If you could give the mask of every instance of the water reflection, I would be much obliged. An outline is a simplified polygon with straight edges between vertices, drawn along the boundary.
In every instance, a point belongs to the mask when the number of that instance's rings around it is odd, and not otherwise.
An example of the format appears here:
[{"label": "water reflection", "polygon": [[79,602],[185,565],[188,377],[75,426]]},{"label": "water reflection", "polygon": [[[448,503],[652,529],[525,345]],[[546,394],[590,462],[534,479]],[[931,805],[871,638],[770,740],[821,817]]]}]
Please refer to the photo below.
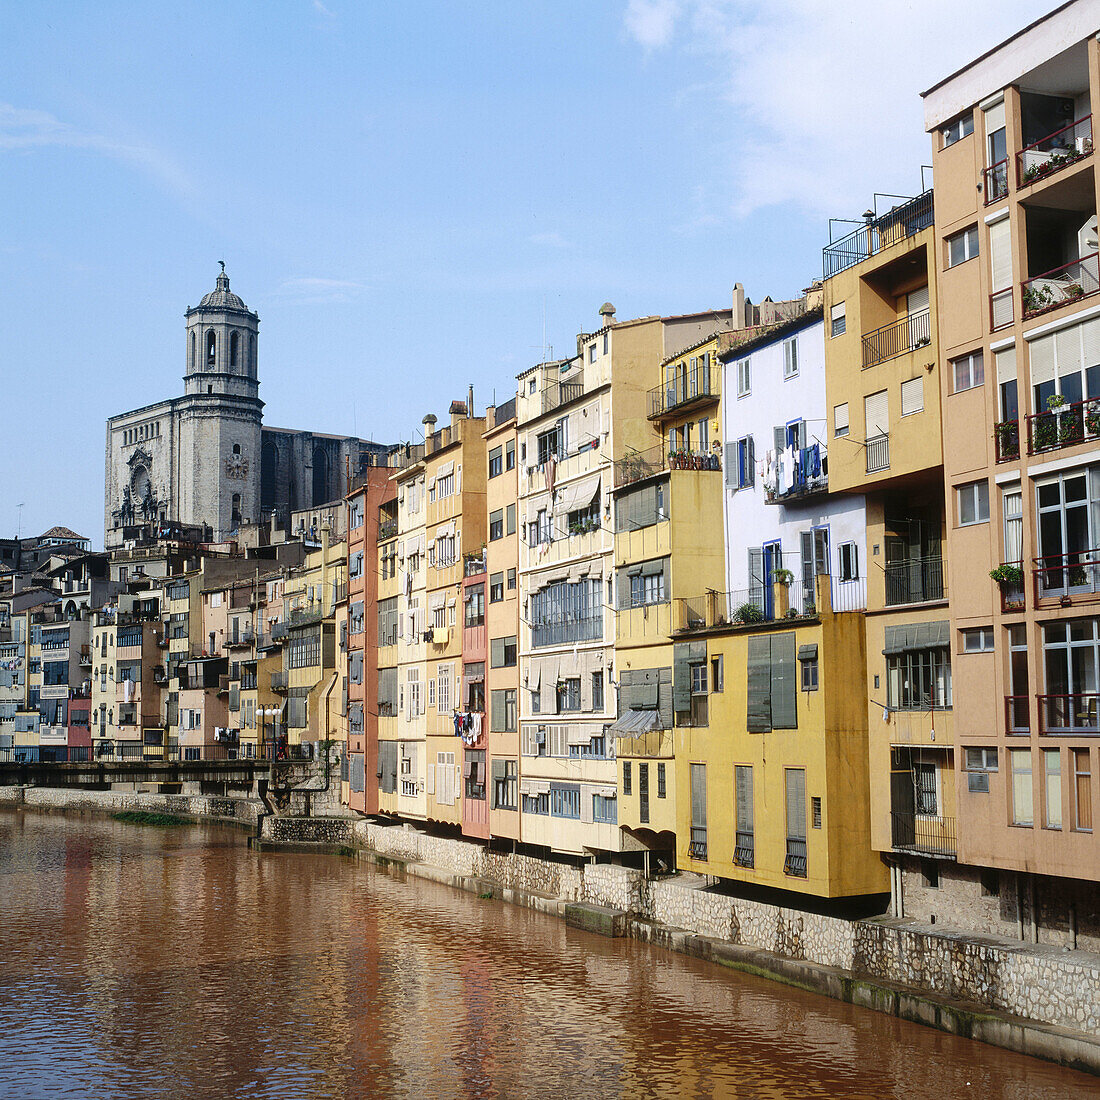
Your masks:
[{"label": "water reflection", "polygon": [[1095,1079],[636,944],[587,936],[539,914],[330,858],[249,854],[242,834],[211,827],[153,830],[94,819],[5,814],[0,815],[0,907],[5,947],[0,964],[0,1031],[8,1041],[0,1070],[0,1096],[387,1097],[607,1096],[830,1097],[1042,1098],[1100,1094]]}]

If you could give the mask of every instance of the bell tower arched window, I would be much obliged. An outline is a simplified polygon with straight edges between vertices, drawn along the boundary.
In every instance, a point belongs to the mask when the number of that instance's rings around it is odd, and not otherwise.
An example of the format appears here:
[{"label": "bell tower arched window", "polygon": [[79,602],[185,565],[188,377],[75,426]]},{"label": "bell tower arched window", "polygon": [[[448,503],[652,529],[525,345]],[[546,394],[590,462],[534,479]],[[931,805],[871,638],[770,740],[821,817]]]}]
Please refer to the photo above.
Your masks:
[{"label": "bell tower arched window", "polygon": [[238,493],[233,493],[231,503],[231,526],[235,528],[239,527],[241,520],[241,495]]},{"label": "bell tower arched window", "polygon": [[193,331],[190,338],[190,368],[193,372],[197,366],[196,357],[197,359],[196,342],[196,337]]},{"label": "bell tower arched window", "polygon": [[230,369],[237,367],[238,363],[239,334],[235,330],[230,337]]},{"label": "bell tower arched window", "polygon": [[255,335],[249,335],[249,366],[252,378],[255,378],[257,371],[255,344]]},{"label": "bell tower arched window", "polygon": [[216,361],[216,333],[211,329],[207,334],[206,339],[206,365],[207,369],[214,369]]}]

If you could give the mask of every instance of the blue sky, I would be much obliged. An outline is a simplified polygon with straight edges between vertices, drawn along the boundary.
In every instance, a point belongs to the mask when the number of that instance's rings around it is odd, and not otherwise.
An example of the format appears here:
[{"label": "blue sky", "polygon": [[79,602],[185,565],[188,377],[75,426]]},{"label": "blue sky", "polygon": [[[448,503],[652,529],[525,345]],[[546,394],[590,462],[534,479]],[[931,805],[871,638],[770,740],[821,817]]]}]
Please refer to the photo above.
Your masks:
[{"label": "blue sky", "polygon": [[40,3],[0,8],[0,323],[7,430],[0,432],[0,534],[29,533],[66,523],[102,546],[104,422],[107,416],[182,392],[185,308],[210,289],[223,258],[235,289],[261,317],[260,376],[266,423],[391,440],[415,438],[425,412],[440,414],[473,383],[477,405],[511,394],[516,372],[542,358],[544,344],[565,353],[609,298],[623,317],[725,306],[737,280],[752,298],[793,296],[819,273],[828,217],[858,217],[876,191],[915,194],[931,147],[922,127],[920,91],[1036,17],[1034,0],[947,2],[780,0],[767,6],[732,0],[556,0],[467,4],[405,0],[396,4],[311,0],[222,3]]}]

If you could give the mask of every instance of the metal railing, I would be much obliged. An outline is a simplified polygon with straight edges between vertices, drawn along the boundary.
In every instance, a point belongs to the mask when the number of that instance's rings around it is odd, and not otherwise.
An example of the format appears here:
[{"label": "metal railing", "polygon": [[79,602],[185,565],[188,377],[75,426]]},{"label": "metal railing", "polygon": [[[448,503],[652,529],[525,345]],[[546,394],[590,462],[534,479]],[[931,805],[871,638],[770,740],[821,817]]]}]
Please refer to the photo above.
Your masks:
[{"label": "metal railing", "polygon": [[934,224],[933,194],[930,190],[894,208],[887,213],[870,221],[838,241],[831,243],[823,249],[823,272],[825,279],[837,274]]},{"label": "metal railing", "polygon": [[464,558],[464,577],[469,578],[481,575],[486,572],[486,562],[484,556],[468,558]]},{"label": "metal railing", "polygon": [[805,878],[807,874],[807,856],[806,839],[787,837],[786,842],[786,854],[784,866],[784,873],[792,876]]},{"label": "metal railing", "polygon": [[991,331],[996,331],[1012,324],[1014,318],[1013,289],[1009,287],[989,294],[989,310]]},{"label": "metal railing", "polygon": [[395,537],[398,533],[398,521],[395,519],[380,523],[377,538],[379,542]]},{"label": "metal railing", "polygon": [[692,826],[690,831],[689,850],[689,855],[692,859],[701,860],[707,860],[707,831],[705,827],[700,827]]},{"label": "metal railing", "polygon": [[1007,157],[983,170],[984,204],[988,205],[1006,196],[1008,192],[1008,159]]},{"label": "metal railing", "polygon": [[869,368],[930,344],[931,336],[930,310],[923,310],[862,335],[863,369]]},{"label": "metal railing", "polygon": [[774,465],[766,465],[763,482],[767,503],[780,503],[826,491],[828,487],[827,466],[827,448],[819,443],[793,451],[792,468],[789,472],[790,487],[783,488],[788,479],[788,451],[776,455]]},{"label": "metal railing", "polygon": [[1027,319],[1089,296],[1100,290],[1100,256],[1095,252],[1074,259],[1060,266],[1027,279],[1021,283],[1023,317]]},{"label": "metal railing", "polygon": [[1075,445],[1100,438],[1100,398],[1090,398],[1083,401],[1054,407],[1045,412],[1027,414],[1027,429],[1028,454],[1033,454]]},{"label": "metal railing", "polygon": [[1025,147],[1017,154],[1017,185],[1021,187],[1036,183],[1092,153],[1091,113]]},{"label": "metal railing", "polygon": [[271,673],[271,687],[273,691],[286,690],[288,685],[288,675],[286,671],[276,671]]},{"label": "metal railing", "polygon": [[582,396],[584,391],[583,384],[583,378],[578,377],[574,380],[551,383],[542,390],[542,413],[548,413],[569,402]]},{"label": "metal railing", "polygon": [[882,471],[889,468],[889,434],[881,434],[867,440],[865,444],[866,454],[866,472],[870,473]]},{"label": "metal railing", "polygon": [[1000,591],[1001,605],[1002,612],[1015,612],[1025,609],[1025,594],[1023,580],[1022,561],[1003,563],[1004,566],[1014,566],[1020,570],[1020,580],[1000,581],[998,585]]},{"label": "metal railing", "polygon": [[566,621],[538,623],[532,625],[532,647],[542,647],[556,645],[570,645],[582,642],[600,640],[603,634],[603,614],[594,616]]},{"label": "metal railing", "polygon": [[1029,696],[1005,696],[1005,728],[1007,734],[1026,734],[1030,732],[1030,725]]},{"label": "metal railing", "polygon": [[955,857],[957,853],[957,831],[955,818],[919,815],[913,812],[891,811],[892,848],[937,855]]},{"label": "metal railing", "polygon": [[614,465],[614,486],[618,488],[628,485],[661,472],[667,468],[668,453],[662,444],[652,448],[630,454],[616,461]]},{"label": "metal railing", "polygon": [[716,363],[705,367],[701,365],[676,373],[663,384],[648,391],[648,416],[652,419],[666,414],[676,409],[702,400],[717,399],[720,393],[721,382],[720,369]]},{"label": "metal railing", "polygon": [[1033,575],[1035,580],[1035,599],[1061,598],[1100,593],[1100,548],[1074,551],[1063,555],[1047,555],[1034,559]]},{"label": "metal railing", "polygon": [[886,563],[884,568],[885,578],[885,605],[909,604],[943,599],[945,594],[942,556],[937,555],[906,559]]},{"label": "metal railing", "polygon": [[1076,694],[1052,694],[1038,695],[1040,726],[1040,735],[1072,734],[1100,734],[1100,693],[1080,693]]},{"label": "metal railing", "polygon": [[999,422],[994,425],[995,457],[996,462],[1000,463],[1017,459],[1020,454],[1020,427],[1017,418]]},{"label": "metal railing", "polygon": [[761,586],[743,590],[709,591],[702,595],[691,597],[678,597],[673,600],[673,633],[680,633],[726,625],[745,626],[791,619],[816,617],[817,613],[812,597],[797,581],[787,585],[775,583],[768,592]]},{"label": "metal railing", "polygon": [[746,868],[754,868],[754,833],[738,830],[735,834],[735,849],[733,861],[736,865]]}]

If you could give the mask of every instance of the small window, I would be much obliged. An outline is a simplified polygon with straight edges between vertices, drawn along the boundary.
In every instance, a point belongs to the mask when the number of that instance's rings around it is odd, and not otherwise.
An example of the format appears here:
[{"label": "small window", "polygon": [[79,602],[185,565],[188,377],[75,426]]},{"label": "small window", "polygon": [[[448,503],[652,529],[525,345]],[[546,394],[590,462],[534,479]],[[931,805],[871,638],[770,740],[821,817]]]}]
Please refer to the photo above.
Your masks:
[{"label": "small window", "polygon": [[505,469],[509,471],[513,470],[516,464],[515,447],[515,442],[510,440],[505,443]]},{"label": "small window", "polygon": [[784,366],[783,375],[784,379],[788,379],[797,376],[799,371],[798,360],[798,347],[797,336],[785,341],[783,345],[784,353]]},{"label": "small window", "polygon": [[747,395],[751,392],[751,359],[744,359],[737,362],[737,393],[739,397]]},{"label": "small window", "polygon": [[815,653],[812,657],[800,658],[801,678],[801,690],[805,692],[818,691],[818,659]]},{"label": "small window", "polygon": [[509,504],[506,508],[506,534],[510,535],[516,532],[516,504]]},{"label": "small window", "polygon": [[489,592],[489,597],[490,603],[499,602],[504,599],[504,573],[495,573],[490,575]]},{"label": "small window", "polygon": [[858,553],[858,546],[856,542],[840,543],[838,548],[840,573],[839,578],[841,582],[858,580],[859,576]]},{"label": "small window", "polygon": [[515,590],[517,586],[517,576],[515,567],[507,570],[507,586],[508,590]]},{"label": "small window", "polygon": [[711,689],[712,693],[722,693],[724,690],[724,664],[722,655],[718,655],[711,658]]},{"label": "small window", "polygon": [[493,449],[489,451],[488,472],[488,478],[491,479],[500,475],[503,470],[503,452],[501,446]]},{"label": "small window", "polygon": [[822,829],[822,800],[820,796],[815,796],[811,798],[811,811],[812,827],[816,829]]},{"label": "small window", "polygon": [[503,538],[504,534],[504,515],[503,510],[498,510],[489,514],[489,541],[494,541]]},{"label": "small window", "polygon": [[983,480],[955,488],[958,504],[958,518],[959,526],[971,525],[988,522],[989,516],[988,482]]},{"label": "small window", "polygon": [[984,368],[983,353],[979,350],[951,361],[954,384],[954,392],[960,392],[983,385],[984,381]]},{"label": "small window", "polygon": [[536,391],[537,383],[537,379],[533,377],[529,380],[528,387],[528,393],[533,395]]},{"label": "small window", "polygon": [[751,488],[755,483],[755,463],[753,438],[749,436],[738,440],[736,444],[736,456],[737,464],[735,485],[738,489]]},{"label": "small window", "polygon": [[849,433],[849,407],[847,402],[834,406],[834,436],[847,436]]},{"label": "small window", "polygon": [[632,786],[631,781],[631,761],[624,761],[623,766],[622,784],[623,794],[627,796],[631,795]]},{"label": "small window", "polygon": [[588,347],[589,357],[589,362],[591,363],[595,362],[597,353],[597,347],[596,343],[594,343]]},{"label": "small window", "polygon": [[901,413],[903,417],[915,414],[923,411],[923,377],[918,377],[901,382]]},{"label": "small window", "polygon": [[657,796],[660,800],[666,798],[667,789],[666,782],[666,766],[664,762],[658,762],[657,767]]},{"label": "small window", "polygon": [[966,629],[961,631],[962,637],[962,653],[992,652],[994,648],[994,635],[992,627]]},{"label": "small window", "polygon": [[831,337],[837,337],[844,334],[846,330],[846,303],[842,302],[832,306],[830,313],[830,333]]},{"label": "small window", "polygon": [[922,863],[922,875],[925,886],[930,889],[939,889],[939,869],[937,865],[930,861]]},{"label": "small window", "polygon": [[978,252],[978,231],[976,225],[946,238],[947,254],[947,266],[951,268],[977,256]]},{"label": "small window", "polygon": [[941,130],[944,148],[973,133],[974,125],[973,112],[969,112],[954,120]]}]

